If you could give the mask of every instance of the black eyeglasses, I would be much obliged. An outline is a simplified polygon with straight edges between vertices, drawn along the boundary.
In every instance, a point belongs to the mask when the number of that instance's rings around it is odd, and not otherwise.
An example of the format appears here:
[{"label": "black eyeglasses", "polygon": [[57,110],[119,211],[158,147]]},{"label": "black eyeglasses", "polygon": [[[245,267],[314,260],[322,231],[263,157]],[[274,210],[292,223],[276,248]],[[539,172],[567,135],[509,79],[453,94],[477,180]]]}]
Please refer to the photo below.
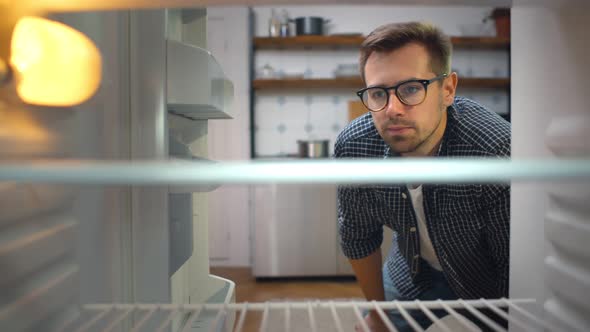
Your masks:
[{"label": "black eyeglasses", "polygon": [[431,79],[427,80],[418,79],[405,81],[391,87],[370,87],[357,91],[357,94],[367,109],[373,112],[378,112],[384,109],[388,105],[390,96],[389,90],[394,90],[397,97],[403,104],[410,106],[414,106],[422,103],[426,99],[428,85],[436,81],[446,78],[448,74],[442,74]]}]

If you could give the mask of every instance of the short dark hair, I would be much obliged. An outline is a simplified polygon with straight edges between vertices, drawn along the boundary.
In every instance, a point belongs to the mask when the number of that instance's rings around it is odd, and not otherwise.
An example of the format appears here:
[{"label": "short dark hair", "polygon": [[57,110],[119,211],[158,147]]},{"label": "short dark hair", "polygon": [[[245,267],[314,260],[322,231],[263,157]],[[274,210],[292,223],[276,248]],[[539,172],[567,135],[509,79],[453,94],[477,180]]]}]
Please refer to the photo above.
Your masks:
[{"label": "short dark hair", "polygon": [[434,25],[428,23],[418,22],[409,22],[405,23],[391,23],[380,26],[371,32],[365,39],[361,45],[360,52],[360,74],[365,83],[365,65],[370,55],[374,52],[388,52],[396,50],[412,43],[416,43],[425,47],[429,55],[431,69],[437,75],[450,72],[450,62],[452,51],[452,46],[450,38]]}]

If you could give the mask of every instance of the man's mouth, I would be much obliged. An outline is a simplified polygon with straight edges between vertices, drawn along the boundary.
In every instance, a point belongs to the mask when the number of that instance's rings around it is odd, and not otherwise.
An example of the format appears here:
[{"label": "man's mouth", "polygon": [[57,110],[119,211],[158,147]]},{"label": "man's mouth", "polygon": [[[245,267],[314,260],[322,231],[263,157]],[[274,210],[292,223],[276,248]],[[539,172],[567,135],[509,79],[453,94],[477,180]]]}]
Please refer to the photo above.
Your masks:
[{"label": "man's mouth", "polygon": [[401,126],[395,125],[397,126],[390,126],[386,128],[386,132],[391,133],[389,134],[397,135],[405,133],[413,129],[411,126]]}]

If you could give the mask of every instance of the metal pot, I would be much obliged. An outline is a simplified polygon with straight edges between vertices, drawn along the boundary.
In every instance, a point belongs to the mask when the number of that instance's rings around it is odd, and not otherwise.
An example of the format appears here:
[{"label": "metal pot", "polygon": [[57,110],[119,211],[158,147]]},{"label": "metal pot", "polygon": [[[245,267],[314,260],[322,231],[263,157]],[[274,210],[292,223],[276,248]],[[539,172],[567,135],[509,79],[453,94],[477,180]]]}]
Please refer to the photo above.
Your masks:
[{"label": "metal pot", "polygon": [[329,140],[297,140],[298,148],[298,157],[303,158],[329,158]]},{"label": "metal pot", "polygon": [[294,19],[295,24],[296,28],[296,35],[323,35],[324,32],[323,27],[324,24],[331,21],[328,19],[324,19],[320,17],[308,16],[310,17],[298,17]]}]

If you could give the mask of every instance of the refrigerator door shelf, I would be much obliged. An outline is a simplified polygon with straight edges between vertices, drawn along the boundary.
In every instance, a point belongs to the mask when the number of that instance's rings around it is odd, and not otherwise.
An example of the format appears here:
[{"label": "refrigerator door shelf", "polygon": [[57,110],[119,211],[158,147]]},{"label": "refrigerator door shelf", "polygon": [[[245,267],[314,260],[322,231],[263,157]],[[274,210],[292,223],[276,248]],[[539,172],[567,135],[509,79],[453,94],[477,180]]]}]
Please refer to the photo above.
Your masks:
[{"label": "refrigerator door shelf", "polygon": [[[235,311],[219,311],[203,310],[200,313],[193,325],[191,331],[202,331],[229,332],[233,329],[236,314]],[[204,302],[207,304],[226,304],[235,303],[235,284],[233,281],[214,275],[209,275],[210,287],[216,291]]]},{"label": "refrigerator door shelf", "polygon": [[207,119],[229,119],[233,117],[231,109],[234,92],[233,84],[224,74],[219,64],[210,52],[204,49],[174,40],[167,40],[167,107],[169,112],[194,120]]},{"label": "refrigerator door shelf", "polygon": [[[169,138],[169,156],[170,161],[179,164],[183,164],[190,165],[191,162],[210,163],[215,163],[217,162],[205,158],[194,155],[190,147],[190,144],[184,142],[195,139],[194,136],[199,134],[194,134],[192,129],[185,126],[180,128],[177,124],[176,128],[171,126]],[[187,185],[183,184],[169,185],[169,193],[174,194],[185,193],[210,192],[221,186],[213,183],[211,184]],[[169,120],[183,120],[173,116],[168,116]],[[195,171],[197,171],[198,164],[195,164]],[[192,122],[188,120],[179,121],[182,122]],[[170,121],[172,125],[174,121]]]}]

